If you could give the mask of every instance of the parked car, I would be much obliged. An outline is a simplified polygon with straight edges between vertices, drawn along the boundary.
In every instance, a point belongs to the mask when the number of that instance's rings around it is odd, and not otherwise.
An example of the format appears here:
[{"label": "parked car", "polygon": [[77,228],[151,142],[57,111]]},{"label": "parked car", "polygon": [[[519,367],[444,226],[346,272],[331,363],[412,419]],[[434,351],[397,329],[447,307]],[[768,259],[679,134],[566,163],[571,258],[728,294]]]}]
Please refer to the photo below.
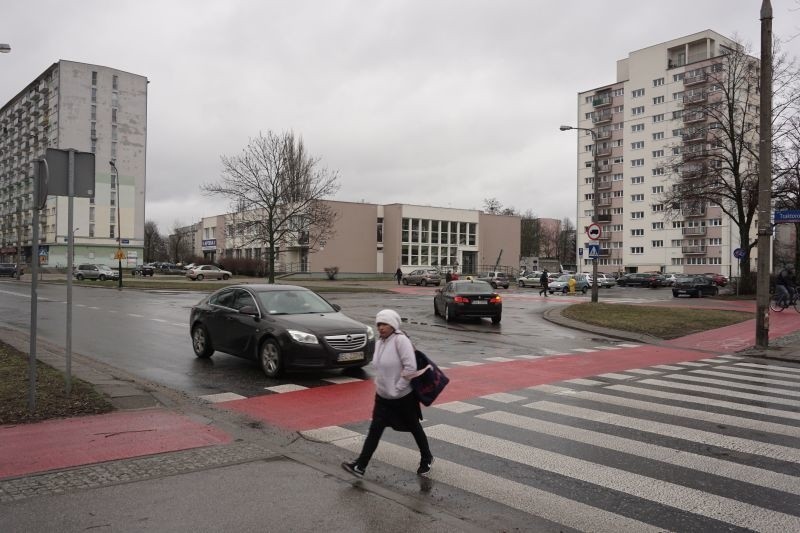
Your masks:
[{"label": "parked car", "polygon": [[678,276],[679,277],[683,275],[681,274],[669,273],[663,275],[663,279],[662,284],[664,286],[673,286]]},{"label": "parked car", "polygon": [[517,283],[519,287],[540,287],[541,285],[540,279],[542,272],[538,271],[531,271],[520,275],[517,279]]},{"label": "parked car", "polygon": [[[602,273],[598,273],[598,287],[603,288],[603,287],[608,288],[614,287],[616,284],[616,280],[609,275]],[[591,275],[589,275],[589,279],[591,280]]]},{"label": "parked car", "polygon": [[439,273],[436,269],[416,269],[403,276],[402,281],[405,285],[409,285],[409,284],[426,286],[430,284],[439,286],[441,283],[441,277]]},{"label": "parked car", "polygon": [[508,289],[510,284],[510,280],[504,272],[481,272],[483,273],[478,273],[475,279],[479,281],[484,281],[490,284],[492,288],[496,289],[499,287],[503,287],[504,289]]},{"label": "parked car", "polygon": [[551,272],[549,273],[548,274],[548,283],[551,283],[557,280],[560,276],[564,275],[564,273],[558,272]]},{"label": "parked car", "polygon": [[287,371],[307,369],[320,370],[359,368],[371,363],[375,347],[375,333],[372,327],[363,325],[341,313],[339,305],[331,304],[316,293],[303,286],[255,284],[251,285],[233,285],[219,290],[206,297],[193,307],[190,313],[190,335],[195,356],[206,359],[217,351],[258,361],[264,373],[271,378],[277,377]]},{"label": "parked car", "polygon": [[17,267],[17,264],[13,263],[0,263],[0,276],[9,276],[13,278],[18,278],[24,274],[24,267],[20,268]]},{"label": "parked car", "polygon": [[119,271],[112,269],[108,266],[103,264],[79,264],[74,271],[74,275],[77,280],[82,280],[86,279],[103,281],[108,280],[119,280]]},{"label": "parked car", "polygon": [[661,286],[661,277],[659,274],[649,273],[630,273],[622,276],[615,282],[620,286],[630,286],[655,288]]},{"label": "parked car", "polygon": [[701,297],[705,295],[716,296],[719,290],[710,278],[703,275],[697,275],[695,276],[678,276],[672,290],[673,297],[679,297],[685,295],[693,297]]},{"label": "parked car", "polygon": [[575,279],[575,291],[585,294],[591,287],[589,280],[589,276],[585,274],[564,274],[548,285],[548,292],[551,294],[558,292],[565,294],[569,293],[569,279]]},{"label": "parked car", "polygon": [[445,287],[436,290],[434,297],[434,314],[442,317],[449,322],[462,317],[491,318],[493,324],[500,323],[502,315],[502,299],[488,282],[476,280],[460,280],[447,283]]},{"label": "parked car", "polygon": [[201,265],[197,267],[186,271],[186,277],[192,280],[196,280],[201,281],[206,278],[211,279],[218,279],[227,280],[233,276],[230,271],[222,270],[218,267],[214,265]]},{"label": "parked car", "polygon": [[728,278],[722,274],[714,273],[706,273],[702,275],[712,280],[714,284],[721,287],[725,287],[728,282]]},{"label": "parked car", "polygon": [[143,265],[139,265],[135,267],[131,270],[131,276],[148,276],[152,277],[155,272],[155,268],[150,264],[145,264]]}]

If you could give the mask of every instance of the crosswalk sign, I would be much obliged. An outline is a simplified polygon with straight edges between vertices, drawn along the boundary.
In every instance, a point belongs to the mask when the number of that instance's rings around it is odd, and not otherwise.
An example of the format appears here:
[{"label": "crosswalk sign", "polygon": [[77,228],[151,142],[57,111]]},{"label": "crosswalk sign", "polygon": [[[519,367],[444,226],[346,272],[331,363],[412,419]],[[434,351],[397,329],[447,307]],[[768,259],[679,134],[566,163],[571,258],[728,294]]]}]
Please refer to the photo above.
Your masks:
[{"label": "crosswalk sign", "polygon": [[588,255],[591,257],[598,257],[600,254],[600,245],[596,244],[589,244],[588,247],[588,251],[589,249]]}]

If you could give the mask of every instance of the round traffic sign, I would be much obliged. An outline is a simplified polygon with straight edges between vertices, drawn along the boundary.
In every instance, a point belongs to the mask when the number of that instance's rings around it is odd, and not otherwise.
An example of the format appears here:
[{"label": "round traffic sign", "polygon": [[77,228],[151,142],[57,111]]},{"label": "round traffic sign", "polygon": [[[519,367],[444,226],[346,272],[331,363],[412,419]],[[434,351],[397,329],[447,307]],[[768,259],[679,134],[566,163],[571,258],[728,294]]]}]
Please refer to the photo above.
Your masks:
[{"label": "round traffic sign", "polygon": [[602,233],[601,228],[597,223],[592,223],[587,227],[586,232],[587,235],[590,240],[598,240]]},{"label": "round traffic sign", "polygon": [[744,249],[738,248],[733,251],[733,256],[738,259],[741,259],[745,257],[746,253]]}]

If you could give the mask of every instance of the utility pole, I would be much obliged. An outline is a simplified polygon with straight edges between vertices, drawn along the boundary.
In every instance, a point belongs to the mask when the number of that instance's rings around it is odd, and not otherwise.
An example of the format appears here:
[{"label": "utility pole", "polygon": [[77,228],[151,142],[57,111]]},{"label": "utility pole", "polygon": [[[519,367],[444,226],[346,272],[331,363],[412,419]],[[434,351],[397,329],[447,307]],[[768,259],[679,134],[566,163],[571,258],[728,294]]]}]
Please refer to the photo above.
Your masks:
[{"label": "utility pole", "polygon": [[772,169],[771,155],[772,143],[772,22],[773,14],[770,0],[762,0],[760,15],[761,23],[760,90],[760,123],[758,199],[757,284],[756,335],[756,346],[760,348],[769,347],[769,301],[770,255],[772,231],[771,224],[771,203]]}]

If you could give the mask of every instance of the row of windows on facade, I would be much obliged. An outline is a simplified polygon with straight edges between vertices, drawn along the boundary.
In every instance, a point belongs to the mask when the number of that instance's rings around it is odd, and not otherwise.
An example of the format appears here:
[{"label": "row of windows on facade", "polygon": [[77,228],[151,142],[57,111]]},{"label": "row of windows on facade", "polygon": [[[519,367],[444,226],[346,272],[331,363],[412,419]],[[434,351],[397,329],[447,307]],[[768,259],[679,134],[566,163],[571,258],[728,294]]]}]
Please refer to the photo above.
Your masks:
[{"label": "row of windows on facade", "polygon": [[[715,63],[708,67],[702,67],[681,73],[677,73],[672,76],[672,83],[682,82],[685,77],[692,78],[696,78],[701,77],[708,72],[721,72],[724,66],[720,63]],[[660,87],[665,85],[665,77],[660,77],[652,80],[652,87]],[[632,98],[644,97],[645,93],[645,88],[640,88],[632,91]],[[624,88],[618,88],[607,92],[612,96],[616,97],[624,95]],[[585,97],[585,103],[592,104],[600,94],[590,95]]]},{"label": "row of windows on facade", "polygon": [[403,266],[429,266],[433,267],[444,266],[453,266],[457,265],[458,250],[457,247],[417,245],[403,245],[401,248],[401,262]]},{"label": "row of windows on facade", "polygon": [[[111,153],[111,159],[116,161],[117,155],[117,140],[118,135],[117,124],[117,117],[119,97],[118,92],[118,83],[119,79],[117,75],[112,75],[112,110]],[[90,149],[91,153],[96,153],[97,149],[97,134],[96,130],[97,110],[97,88],[98,72],[92,71],[91,105],[90,140],[91,145]]]},{"label": "row of windows on facade", "polygon": [[447,244],[476,245],[476,237],[477,223],[449,221],[426,219],[420,219],[402,218],[402,243]]},{"label": "row of windows on facade", "polygon": [[[686,246],[723,246],[722,238],[685,238],[683,239],[674,239],[670,241],[669,247],[676,248],[680,248]],[[618,249],[626,247],[624,241],[605,241],[600,244],[600,249]],[[665,247],[664,240],[651,240],[651,247],[661,248]],[[640,229],[636,230],[631,230],[633,236],[644,236],[643,230]],[[635,234],[632,232],[640,232]]]},{"label": "row of windows on facade", "polygon": [[[679,257],[677,258],[671,258],[671,266],[677,266],[706,265],[722,265],[722,257]],[[622,266],[624,263],[622,258],[598,258],[597,261],[598,266]],[[590,259],[584,259],[584,265],[592,265],[592,260]]]}]

